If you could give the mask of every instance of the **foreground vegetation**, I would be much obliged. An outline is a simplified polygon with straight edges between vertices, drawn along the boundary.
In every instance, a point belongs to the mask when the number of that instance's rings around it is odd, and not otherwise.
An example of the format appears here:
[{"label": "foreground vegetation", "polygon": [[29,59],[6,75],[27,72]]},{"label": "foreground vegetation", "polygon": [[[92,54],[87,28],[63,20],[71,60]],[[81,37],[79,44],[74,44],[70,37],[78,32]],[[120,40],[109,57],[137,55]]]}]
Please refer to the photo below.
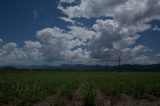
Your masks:
[{"label": "foreground vegetation", "polygon": [[142,72],[136,73],[132,72],[128,73],[126,72],[122,73],[96,72],[8,72],[2,71],[4,72],[0,72],[0,104],[4,104],[21,105],[19,106],[26,105],[32,105],[37,103],[40,101],[44,100],[49,97],[54,96],[54,104],[59,105],[63,105],[61,98],[67,98],[67,100],[71,100],[75,99],[75,92],[77,92],[81,95],[84,102],[84,105],[91,106],[96,105],[96,101],[97,97],[96,96],[97,90],[101,91],[104,95],[112,97],[117,97],[117,98],[124,94],[131,96],[133,98],[139,99],[143,98],[146,94],[154,96],[158,98],[159,98],[160,94],[160,73],[154,73],[147,72],[149,73]]}]

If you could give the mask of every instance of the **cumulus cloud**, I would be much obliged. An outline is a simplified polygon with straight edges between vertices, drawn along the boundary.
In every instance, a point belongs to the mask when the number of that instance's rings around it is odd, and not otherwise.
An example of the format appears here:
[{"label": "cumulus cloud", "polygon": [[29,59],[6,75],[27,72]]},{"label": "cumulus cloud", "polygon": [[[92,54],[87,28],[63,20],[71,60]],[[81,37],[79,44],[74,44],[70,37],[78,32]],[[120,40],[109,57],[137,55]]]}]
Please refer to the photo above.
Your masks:
[{"label": "cumulus cloud", "polygon": [[[99,59],[104,59],[104,58],[111,63],[113,63],[119,56],[120,55],[124,56],[126,58],[127,56],[127,60],[126,62],[130,63],[139,62],[140,64],[149,63],[149,59],[145,52],[151,52],[151,48],[141,45],[135,45],[137,40],[141,37],[138,33],[143,32],[151,28],[151,25],[147,23],[153,20],[160,20],[160,12],[158,11],[160,8],[160,1],[158,0],[152,0],[154,1],[146,0],[114,0],[116,1],[110,0],[81,0],[80,4],[72,6],[64,7],[60,3],[58,7],[65,14],[69,16],[67,17],[74,18],[81,18],[81,17],[90,19],[94,17],[98,18],[97,19],[95,23],[92,27],[96,34],[95,35],[91,40],[89,46],[90,54],[92,58]],[[100,17],[112,17],[112,19],[100,19]],[[154,30],[158,30],[157,26],[156,28],[155,26]]]},{"label": "cumulus cloud", "polygon": [[[120,25],[121,24],[114,20],[98,20],[97,19],[96,24],[93,25],[93,27],[97,33],[95,38],[92,42],[90,46],[92,53],[93,57],[95,55],[99,55],[100,57],[99,53],[104,53],[102,52],[107,50],[105,50],[106,48],[108,49],[107,51],[112,50],[110,51],[114,50],[112,49],[119,50],[126,48],[135,43],[136,40],[138,39],[139,35],[137,35],[136,30],[132,31],[133,29],[131,30]],[[101,56],[102,58],[104,57],[102,56]]]},{"label": "cumulus cloud", "polygon": [[19,48],[17,48],[17,44],[15,43],[10,43],[3,45],[0,50],[0,59],[1,57],[0,64],[3,65],[10,64],[14,64],[23,63],[23,62],[27,57],[26,53],[21,49]]},{"label": "cumulus cloud", "polygon": [[138,57],[134,57],[131,61],[130,59],[128,63],[133,64],[139,64],[144,65],[151,64],[151,62],[148,56],[142,55]]},{"label": "cumulus cloud", "polygon": [[10,50],[13,51],[17,48],[17,44],[15,43],[9,43],[5,45],[1,48],[9,52]]},{"label": "cumulus cloud", "polygon": [[[138,61],[140,57],[140,60],[144,59],[148,59],[149,60],[148,56],[144,54],[147,54],[145,53],[149,52],[153,50],[149,48],[149,47],[141,45],[137,45],[139,46],[135,46],[134,48],[126,48],[122,50],[121,51],[121,56],[124,58],[121,58],[125,60],[123,61],[127,63],[133,63],[135,64],[138,63],[136,64],[140,63],[138,64],[145,63],[141,61]],[[149,62],[147,61],[146,61],[147,64]]]},{"label": "cumulus cloud", "polygon": [[[140,33],[152,28],[154,31],[159,29],[156,25],[153,29],[149,22],[156,19],[160,20],[160,0],[80,0],[80,3],[76,3],[76,6],[71,4],[77,1],[73,0],[60,0],[59,4],[57,8],[67,16],[59,17],[62,21],[73,23],[69,26],[66,27],[69,29],[65,30],[57,27],[49,28],[45,28],[41,30],[37,31],[36,38],[37,36],[37,41],[25,41],[23,47],[18,47],[16,43],[11,43],[5,44],[0,47],[0,56],[1,58],[0,63],[11,64],[15,61],[16,63],[25,62],[35,61],[53,63],[57,62],[57,61],[65,63],[70,62],[68,63],[76,62],[80,63],[89,64],[105,64],[116,65],[120,55],[124,64],[148,64],[153,63],[147,54],[153,50],[145,45],[138,44],[135,42],[141,37]],[[82,18],[88,18],[88,20],[96,19],[96,20],[91,27],[88,27],[83,23],[78,22],[77,20]],[[0,39],[0,45],[4,41]],[[158,53],[155,57],[159,57]],[[67,3],[67,5],[63,4]]]},{"label": "cumulus cloud", "polygon": [[56,28],[47,28],[37,32],[37,38],[39,39],[42,44],[42,54],[44,58],[48,61],[52,61],[61,60],[64,58],[62,54],[61,56],[61,53],[67,50],[72,48],[73,47],[72,40],[73,37],[72,36],[65,33],[64,30],[62,30],[58,28],[54,27]]},{"label": "cumulus cloud", "polygon": [[160,12],[158,11],[160,8],[160,1],[158,0],[151,0],[153,1],[147,0],[114,0],[116,1],[110,0],[81,0],[81,1],[80,5],[72,6],[70,6],[66,8],[62,7],[64,6],[59,5],[59,9],[61,10],[66,14],[71,17],[84,17],[88,18],[100,16],[110,16],[120,20],[124,20],[124,22],[127,22],[138,21],[142,19],[155,18],[159,18],[159,14]]},{"label": "cumulus cloud", "polygon": [[69,29],[70,27],[70,31],[68,33],[73,35],[73,36],[78,38],[80,40],[84,42],[88,42],[87,41],[92,39],[95,35],[95,32],[84,27],[72,26],[68,26]]},{"label": "cumulus cloud", "polygon": [[77,49],[72,51],[62,52],[62,55],[64,55],[64,57],[68,57],[66,59],[70,58],[68,59],[73,60],[71,59],[75,60],[80,60],[84,59],[82,60],[86,59],[90,59],[90,55],[88,51],[86,50],[81,49],[83,48],[79,48]]},{"label": "cumulus cloud", "polygon": [[[84,44],[84,40],[85,42],[87,38],[87,36],[92,36],[90,35],[94,33],[90,33],[93,31],[88,31],[83,28],[82,29],[72,30],[68,32],[65,31],[56,27],[54,28],[47,28],[37,32],[37,37],[40,41],[42,45],[41,51],[42,55],[43,58],[47,61],[59,61],[76,58],[84,58],[88,56],[87,53],[88,55],[87,51],[84,50],[80,48],[79,47]],[[79,38],[78,31],[81,30],[85,32],[82,34],[86,35],[85,37],[81,36],[82,42]]]},{"label": "cumulus cloud", "polygon": [[94,31],[92,31],[86,28],[75,26],[71,26],[69,31],[66,31],[62,29],[55,27],[51,28],[47,28],[37,31],[36,38],[37,36],[37,41],[24,41],[24,46],[22,47],[18,47],[16,43],[9,43],[2,45],[2,47],[0,49],[0,56],[1,58],[0,63],[7,64],[30,63],[35,63],[33,62],[44,63],[53,63],[59,61],[68,62],[72,60],[73,61],[78,61],[91,58],[90,57],[90,54],[87,48],[82,48],[82,46],[87,46],[88,44],[88,40],[90,40],[94,35],[95,34]]},{"label": "cumulus cloud", "polygon": [[42,52],[41,54],[40,50],[42,46],[40,43],[41,42],[35,41],[37,42],[29,41],[25,41],[24,44],[25,42],[24,47],[24,49],[26,54],[28,58],[29,59],[33,61],[41,61],[42,59]]}]

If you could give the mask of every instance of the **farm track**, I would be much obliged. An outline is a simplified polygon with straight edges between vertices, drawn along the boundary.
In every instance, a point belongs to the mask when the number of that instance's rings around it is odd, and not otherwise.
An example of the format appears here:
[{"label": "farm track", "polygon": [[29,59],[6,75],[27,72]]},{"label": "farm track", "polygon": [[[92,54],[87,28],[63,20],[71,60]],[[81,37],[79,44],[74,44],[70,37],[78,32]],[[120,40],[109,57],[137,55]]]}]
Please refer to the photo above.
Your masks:
[{"label": "farm track", "polygon": [[96,106],[110,106],[111,104],[111,103],[110,99],[105,96],[98,88],[96,91],[96,102],[95,100],[96,104],[95,102]]},{"label": "farm track", "polygon": [[[133,99],[132,97],[125,94],[124,94],[119,97],[109,96],[104,95],[104,93],[99,89],[97,89],[96,92],[95,106],[160,106],[160,99],[148,94],[143,97],[143,99]],[[84,99],[82,96],[82,85],[77,89],[75,90],[71,99],[57,95],[53,95],[48,97],[44,100],[38,102],[33,105],[34,106],[85,106]],[[7,105],[0,104],[0,106],[16,106],[16,104],[12,103],[10,103]]]},{"label": "farm track", "polygon": [[55,104],[56,100],[55,102],[56,98],[56,95],[52,95],[54,96],[50,96],[45,99],[46,100],[39,101],[39,102],[34,104],[34,106],[53,106],[51,105]]},{"label": "farm track", "polygon": [[124,94],[122,95],[116,99],[116,104],[113,104],[113,106],[160,106],[160,100],[156,99],[153,101],[149,101],[151,100],[143,98],[141,99],[135,99],[128,95]]},{"label": "farm track", "polygon": [[[133,99],[132,97],[125,94],[123,94],[123,95],[119,97],[107,96],[102,93],[98,88],[96,91],[96,93],[95,106],[160,106],[160,99],[157,98],[150,95],[147,95],[143,98],[145,99]],[[36,104],[33,105],[36,106],[85,106],[84,100],[82,96],[81,89],[82,91],[81,86],[74,92],[72,99],[69,99],[65,97],[61,97],[59,98],[56,96],[51,96],[44,100],[39,102]]]},{"label": "farm track", "polygon": [[96,91],[96,106],[160,106],[160,99],[157,98],[151,95],[145,95],[143,99],[133,99],[131,96],[124,94],[119,97],[107,96],[103,94],[105,93],[102,93],[98,88]]},{"label": "farm track", "polygon": [[84,106],[84,102],[81,92],[82,88],[82,84],[79,85],[81,86],[77,87],[79,88],[75,90],[73,94],[72,98],[69,99],[69,98],[63,96],[57,95],[50,96],[46,98],[46,99],[39,102],[33,105],[34,106]]},{"label": "farm track", "polygon": [[73,97],[73,106],[84,106],[84,101],[82,96],[82,92],[81,94],[82,90],[83,84],[81,83],[78,89],[74,92]]}]

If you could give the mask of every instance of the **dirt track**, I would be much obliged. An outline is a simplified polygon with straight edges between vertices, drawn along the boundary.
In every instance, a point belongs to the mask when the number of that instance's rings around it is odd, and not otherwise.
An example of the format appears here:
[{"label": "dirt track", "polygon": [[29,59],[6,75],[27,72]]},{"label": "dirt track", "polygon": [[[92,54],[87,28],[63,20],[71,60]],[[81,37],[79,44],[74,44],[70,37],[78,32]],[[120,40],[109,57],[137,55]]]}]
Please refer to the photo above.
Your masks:
[{"label": "dirt track", "polygon": [[[142,98],[144,99],[133,99],[132,97],[125,94],[121,95],[120,97],[116,97],[108,96],[104,95],[100,90],[96,90],[96,93],[95,106],[160,106],[160,99],[157,98],[151,95],[146,95]],[[36,106],[85,106],[85,103],[81,94],[81,88],[78,88],[74,93],[72,99],[68,99],[64,97],[60,97],[60,98],[56,96],[51,96],[49,97],[45,100],[39,102],[33,105]]]}]

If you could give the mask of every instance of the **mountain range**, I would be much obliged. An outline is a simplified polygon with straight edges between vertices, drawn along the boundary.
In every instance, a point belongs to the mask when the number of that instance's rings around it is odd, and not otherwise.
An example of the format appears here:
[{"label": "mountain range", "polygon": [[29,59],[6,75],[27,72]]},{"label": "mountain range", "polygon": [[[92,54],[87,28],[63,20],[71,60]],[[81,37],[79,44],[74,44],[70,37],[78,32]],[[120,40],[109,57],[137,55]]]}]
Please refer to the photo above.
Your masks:
[{"label": "mountain range", "polygon": [[37,65],[25,66],[21,65],[11,66],[2,66],[0,67],[1,71],[3,69],[15,69],[19,70],[23,69],[30,70],[46,70],[61,71],[160,71],[160,64],[143,65],[134,64],[136,65],[125,64],[120,66],[113,66],[105,65],[107,66],[95,65],[88,65],[78,64],[72,65],[68,64],[64,64],[60,66],[41,65]]}]

